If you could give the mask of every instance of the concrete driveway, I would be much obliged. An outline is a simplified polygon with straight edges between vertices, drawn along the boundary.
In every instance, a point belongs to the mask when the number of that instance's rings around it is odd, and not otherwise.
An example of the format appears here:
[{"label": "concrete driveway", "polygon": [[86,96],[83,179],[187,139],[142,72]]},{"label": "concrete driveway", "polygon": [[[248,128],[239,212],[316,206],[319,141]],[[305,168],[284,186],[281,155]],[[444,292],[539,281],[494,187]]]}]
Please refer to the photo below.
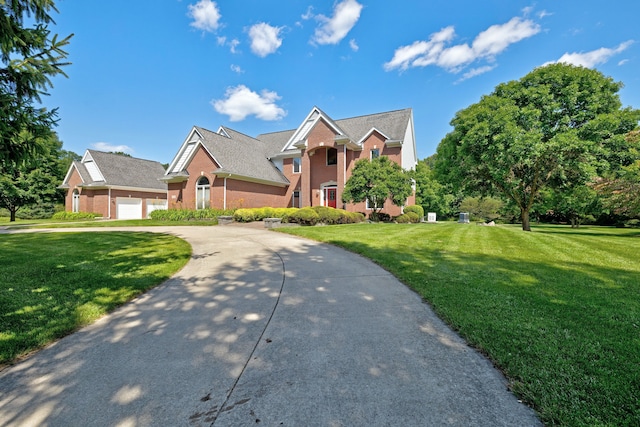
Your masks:
[{"label": "concrete driveway", "polygon": [[165,283],[86,328],[67,337],[18,364],[0,372],[0,426],[354,426],[540,426],[534,413],[508,392],[506,381],[496,369],[440,321],[420,298],[383,269],[368,260],[335,247],[256,228],[232,226],[203,227],[147,228],[148,231],[173,233],[189,241],[194,255],[185,268]]}]

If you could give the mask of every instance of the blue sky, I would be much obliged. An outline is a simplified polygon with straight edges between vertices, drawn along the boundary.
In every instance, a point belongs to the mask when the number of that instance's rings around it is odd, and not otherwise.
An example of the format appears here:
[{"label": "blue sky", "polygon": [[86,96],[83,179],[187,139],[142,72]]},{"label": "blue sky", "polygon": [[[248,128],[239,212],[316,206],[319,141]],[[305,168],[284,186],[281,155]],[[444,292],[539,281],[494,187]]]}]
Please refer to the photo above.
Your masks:
[{"label": "blue sky", "polygon": [[542,0],[528,2],[513,0],[399,0],[392,2],[377,0],[302,1],[298,0],[122,0],[100,1],[58,0],[53,31],[61,36],[75,33],[68,50],[71,65],[66,68],[68,78],[56,78],[44,105],[59,108],[60,122],[56,129],[66,149],[81,154],[88,148],[110,151],[124,151],[138,157],[169,163],[194,124],[215,131],[222,124],[249,135],[296,128],[315,105],[335,119],[413,107],[418,153],[420,160],[434,153],[440,140],[451,130],[449,123],[456,112],[478,101],[502,82],[516,80],[545,63],[563,61],[595,68],[625,85],[620,94],[623,105],[640,108],[640,31],[637,23],[640,1]]}]

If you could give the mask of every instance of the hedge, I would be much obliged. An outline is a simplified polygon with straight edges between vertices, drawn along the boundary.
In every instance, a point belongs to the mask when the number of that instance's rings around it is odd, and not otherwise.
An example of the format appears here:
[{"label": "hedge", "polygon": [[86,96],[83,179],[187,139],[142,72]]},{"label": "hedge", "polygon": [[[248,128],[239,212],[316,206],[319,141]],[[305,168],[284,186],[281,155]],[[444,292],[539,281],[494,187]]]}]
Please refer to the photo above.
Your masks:
[{"label": "hedge", "polygon": [[86,212],[73,212],[61,211],[55,213],[51,218],[55,220],[93,220],[97,217],[101,217],[101,214]]},{"label": "hedge", "polygon": [[424,216],[424,208],[420,205],[412,205],[404,207],[404,213],[406,214],[412,212],[417,214],[419,218],[425,217]]},{"label": "hedge", "polygon": [[189,209],[179,209],[157,210],[151,211],[150,218],[154,220],[169,221],[179,221],[202,220],[217,220],[217,216],[227,215],[231,215],[234,211],[208,208],[206,209],[195,210]]}]

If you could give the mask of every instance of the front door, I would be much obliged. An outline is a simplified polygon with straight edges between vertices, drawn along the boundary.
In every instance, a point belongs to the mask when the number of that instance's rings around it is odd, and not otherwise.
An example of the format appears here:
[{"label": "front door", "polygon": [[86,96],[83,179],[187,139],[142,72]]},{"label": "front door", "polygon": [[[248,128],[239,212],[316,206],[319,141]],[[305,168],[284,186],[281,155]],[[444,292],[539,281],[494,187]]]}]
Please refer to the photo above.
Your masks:
[{"label": "front door", "polygon": [[329,207],[336,208],[336,193],[337,189],[334,187],[332,188],[325,188],[325,205]]}]

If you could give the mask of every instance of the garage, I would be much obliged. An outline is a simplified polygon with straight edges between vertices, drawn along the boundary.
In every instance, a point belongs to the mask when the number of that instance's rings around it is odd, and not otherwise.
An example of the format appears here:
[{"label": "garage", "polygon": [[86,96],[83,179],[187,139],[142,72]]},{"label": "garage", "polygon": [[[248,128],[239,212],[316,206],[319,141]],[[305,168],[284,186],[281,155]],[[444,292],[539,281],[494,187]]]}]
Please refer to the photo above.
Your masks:
[{"label": "garage", "polygon": [[167,200],[155,199],[147,199],[146,202],[146,208],[147,218],[150,218],[150,215],[152,211],[157,210],[167,210]]},{"label": "garage", "polygon": [[118,197],[116,200],[116,219],[142,219],[142,198],[122,198]]}]

